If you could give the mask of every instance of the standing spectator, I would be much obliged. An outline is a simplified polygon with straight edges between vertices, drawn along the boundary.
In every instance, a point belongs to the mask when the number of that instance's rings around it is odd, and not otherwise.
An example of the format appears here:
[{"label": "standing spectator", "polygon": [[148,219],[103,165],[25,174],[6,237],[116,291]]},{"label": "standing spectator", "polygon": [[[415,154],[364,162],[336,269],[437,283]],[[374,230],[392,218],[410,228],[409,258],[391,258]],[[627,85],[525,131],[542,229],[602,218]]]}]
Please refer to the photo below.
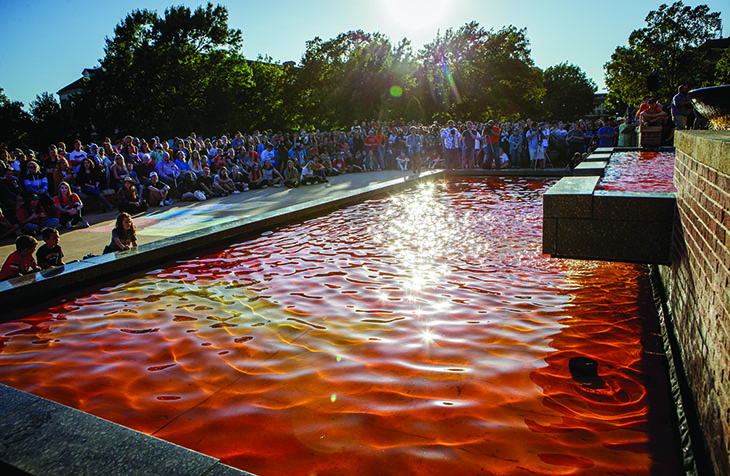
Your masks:
[{"label": "standing spectator", "polygon": [[692,103],[687,94],[689,90],[688,85],[681,85],[678,89],[678,94],[674,96],[671,106],[671,112],[675,127],[676,130],[684,130],[687,126],[688,117],[692,114],[693,108]]},{"label": "standing spectator", "polygon": [[599,147],[614,147],[614,139],[616,135],[615,129],[606,122],[598,131],[597,136],[599,140]]},{"label": "standing spectator", "polygon": [[636,132],[637,124],[633,120],[632,116],[627,116],[624,122],[618,126],[618,147],[636,147],[637,143],[637,136]]},{"label": "standing spectator", "polygon": [[490,168],[493,161],[496,169],[500,169],[499,150],[499,143],[501,132],[499,128],[493,120],[489,120],[483,130],[483,137],[485,157],[485,168]]},{"label": "standing spectator", "polygon": [[454,121],[450,119],[447,123],[447,127],[441,132],[441,140],[442,138],[446,166],[451,169],[455,168],[458,159],[459,145],[461,135],[458,130],[454,126]]},{"label": "standing spectator", "polygon": [[519,166],[521,161],[521,154],[523,137],[522,133],[516,125],[513,129],[509,139],[510,148],[509,151],[509,155],[511,162],[514,166]]},{"label": "standing spectator", "polygon": [[[466,128],[462,133],[462,157],[461,168],[465,169],[474,168],[476,143],[479,133],[473,129],[473,125],[472,121],[467,121]],[[411,157],[414,157],[410,151]]]},{"label": "standing spectator", "polygon": [[584,151],[585,135],[581,129],[579,128],[577,123],[572,123],[570,131],[567,134],[566,140],[568,145],[568,156],[572,158],[576,152],[582,154]]}]

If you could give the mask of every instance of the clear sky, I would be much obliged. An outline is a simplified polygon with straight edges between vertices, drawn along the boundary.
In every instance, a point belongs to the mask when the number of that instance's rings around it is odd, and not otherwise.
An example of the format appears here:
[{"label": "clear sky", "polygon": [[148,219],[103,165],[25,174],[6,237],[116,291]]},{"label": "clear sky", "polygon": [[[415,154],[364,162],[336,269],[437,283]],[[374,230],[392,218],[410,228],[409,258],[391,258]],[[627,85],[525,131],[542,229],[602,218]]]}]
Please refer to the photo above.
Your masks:
[{"label": "clear sky", "polygon": [[[299,62],[305,50],[305,42],[318,36],[326,40],[353,29],[384,33],[394,44],[406,36],[416,50],[433,39],[439,29],[456,28],[475,19],[482,27],[498,29],[509,24],[526,29],[535,63],[542,69],[566,61],[580,67],[598,85],[599,91],[605,90],[603,66],[617,46],[627,44],[629,34],[634,30],[645,26],[645,16],[664,2],[647,0],[616,0],[607,3],[584,0],[499,0],[374,0],[359,2],[344,0],[278,1],[226,0],[217,2],[229,8],[229,26],[243,30],[245,57],[255,59],[259,54],[271,56],[274,60]],[[0,0],[0,85],[9,99],[22,101],[27,106],[39,94],[45,91],[53,93],[79,78],[83,69],[97,66],[104,53],[105,37],[113,37],[115,27],[130,11],[147,8],[162,14],[167,6],[183,4],[193,8],[205,2],[145,0]],[[730,22],[730,0],[688,1],[684,5],[708,4],[712,11],[719,11],[725,23]],[[724,36],[730,35],[730,26],[725,26]]]}]

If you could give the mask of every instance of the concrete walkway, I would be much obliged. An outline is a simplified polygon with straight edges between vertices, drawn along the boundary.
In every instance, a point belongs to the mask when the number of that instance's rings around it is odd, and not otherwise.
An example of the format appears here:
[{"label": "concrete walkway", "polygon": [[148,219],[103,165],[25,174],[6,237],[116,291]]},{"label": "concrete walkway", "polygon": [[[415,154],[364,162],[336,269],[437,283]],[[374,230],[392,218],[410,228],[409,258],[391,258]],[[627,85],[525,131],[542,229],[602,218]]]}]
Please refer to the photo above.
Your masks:
[{"label": "concrete walkway", "polygon": [[[245,192],[237,195],[210,199],[204,202],[185,202],[175,201],[172,206],[160,207],[152,207],[146,212],[133,217],[137,231],[138,245],[149,243],[183,233],[207,227],[261,214],[312,200],[325,199],[329,196],[343,191],[361,188],[406,176],[406,172],[389,170],[379,172],[347,174],[331,178],[329,183],[304,186],[294,189],[283,187],[273,187]],[[65,256],[64,261],[68,263],[75,260],[80,260],[89,253],[100,255],[109,242],[118,212],[114,211],[101,214],[97,213],[85,215],[91,226],[85,229],[61,230],[60,244]],[[0,259],[4,262],[8,255],[15,250],[14,238],[0,241]],[[38,235],[39,247],[43,244],[42,238]]]}]

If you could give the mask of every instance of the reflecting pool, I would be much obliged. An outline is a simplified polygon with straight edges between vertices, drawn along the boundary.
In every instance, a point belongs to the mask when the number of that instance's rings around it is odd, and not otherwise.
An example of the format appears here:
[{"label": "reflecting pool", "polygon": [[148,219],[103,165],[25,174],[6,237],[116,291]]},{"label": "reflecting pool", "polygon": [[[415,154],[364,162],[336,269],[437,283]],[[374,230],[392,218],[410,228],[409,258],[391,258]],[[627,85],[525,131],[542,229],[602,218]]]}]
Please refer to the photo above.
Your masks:
[{"label": "reflecting pool", "polygon": [[676,192],[673,182],[675,152],[632,151],[630,152],[616,152],[612,154],[604,176],[599,184],[599,190],[609,190],[633,192],[664,192],[671,193]]},{"label": "reflecting pool", "polygon": [[[340,210],[328,215],[273,230],[248,241],[98,291],[21,320],[0,325],[0,382],[221,459],[225,463],[259,475],[526,475],[681,474],[681,454],[671,426],[673,409],[646,267],[639,265],[560,260],[541,255],[542,193],[556,181],[498,178],[440,182]],[[598,377],[571,376],[569,360],[577,355],[597,360]]]}]

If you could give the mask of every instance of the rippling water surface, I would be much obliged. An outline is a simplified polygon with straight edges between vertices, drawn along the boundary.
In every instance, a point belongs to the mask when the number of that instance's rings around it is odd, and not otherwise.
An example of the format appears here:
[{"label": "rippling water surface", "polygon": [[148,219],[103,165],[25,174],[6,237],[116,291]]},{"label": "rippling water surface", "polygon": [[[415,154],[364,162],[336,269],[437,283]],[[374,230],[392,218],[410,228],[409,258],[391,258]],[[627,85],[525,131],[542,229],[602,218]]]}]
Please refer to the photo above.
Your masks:
[{"label": "rippling water surface", "polygon": [[673,182],[675,152],[631,151],[633,152],[619,152],[612,155],[604,177],[599,184],[599,189],[604,190],[626,191],[631,192],[676,192]]},{"label": "rippling water surface", "polygon": [[[490,179],[442,183],[343,209],[324,217],[281,228],[229,248],[75,300],[25,319],[0,325],[0,381],[221,459],[227,464],[261,475],[529,475],[680,474],[679,451],[672,437],[668,385],[644,266],[551,259],[541,254],[541,196],[552,180]],[[574,380],[567,366],[570,357],[587,356],[599,361],[599,378]]]}]

